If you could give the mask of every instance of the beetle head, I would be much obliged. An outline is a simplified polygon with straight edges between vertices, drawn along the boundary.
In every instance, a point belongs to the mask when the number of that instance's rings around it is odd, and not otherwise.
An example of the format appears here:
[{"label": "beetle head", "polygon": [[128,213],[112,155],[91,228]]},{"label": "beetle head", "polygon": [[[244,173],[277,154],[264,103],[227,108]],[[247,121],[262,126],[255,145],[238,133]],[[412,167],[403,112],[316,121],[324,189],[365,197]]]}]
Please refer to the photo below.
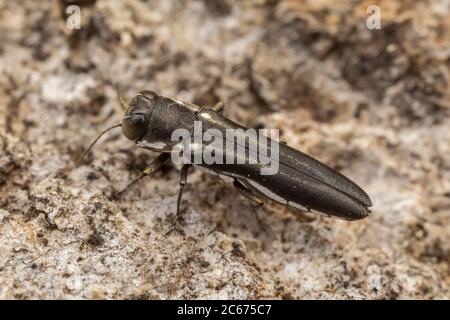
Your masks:
[{"label": "beetle head", "polygon": [[139,140],[144,136],[147,129],[151,113],[153,109],[157,95],[151,91],[142,91],[131,99],[122,121],[122,131],[125,137],[131,140]]}]

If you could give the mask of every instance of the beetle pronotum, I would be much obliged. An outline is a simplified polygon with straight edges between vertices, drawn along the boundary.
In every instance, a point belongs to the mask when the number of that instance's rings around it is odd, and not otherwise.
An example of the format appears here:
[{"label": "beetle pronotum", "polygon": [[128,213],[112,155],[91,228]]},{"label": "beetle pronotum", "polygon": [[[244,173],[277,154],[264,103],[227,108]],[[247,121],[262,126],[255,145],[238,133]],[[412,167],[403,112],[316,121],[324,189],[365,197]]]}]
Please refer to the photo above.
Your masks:
[{"label": "beetle pronotum", "polygon": [[[373,205],[370,198],[359,186],[346,177],[315,159],[283,143],[276,142],[279,151],[278,160],[278,170],[276,174],[268,175],[261,175],[260,171],[261,167],[260,163],[229,163],[195,164],[202,170],[231,180],[242,194],[259,205],[263,204],[263,199],[269,199],[292,208],[308,211],[313,211],[348,220],[356,220],[366,217],[370,212],[368,208]],[[122,122],[106,130],[99,135],[83,155],[81,159],[86,155],[102,135],[111,129],[120,126],[125,137],[135,142],[138,147],[161,153],[130,185],[161,168],[169,159],[174,148],[180,141],[173,141],[173,132],[180,128],[192,133],[196,120],[202,123],[204,128],[215,129],[221,132],[227,129],[247,129],[221,115],[224,105],[220,102],[211,108],[205,108],[158,95],[152,91],[145,90],[134,96],[127,105],[121,98],[122,103],[126,109]],[[186,184],[188,169],[192,164],[187,163],[182,166],[180,172],[180,186],[178,198],[175,225],[180,214],[180,206],[183,190]],[[228,150],[223,149],[223,157]],[[233,153],[232,158],[237,156]],[[200,149],[206,147],[202,145]]]}]

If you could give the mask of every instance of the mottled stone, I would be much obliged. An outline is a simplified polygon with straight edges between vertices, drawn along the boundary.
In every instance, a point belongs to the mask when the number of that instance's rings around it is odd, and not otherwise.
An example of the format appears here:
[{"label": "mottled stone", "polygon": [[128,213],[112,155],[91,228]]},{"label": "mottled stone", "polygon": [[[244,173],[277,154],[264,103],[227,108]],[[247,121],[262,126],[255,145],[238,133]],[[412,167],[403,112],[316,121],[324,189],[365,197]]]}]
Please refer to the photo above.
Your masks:
[{"label": "mottled stone", "polygon": [[[207,1],[153,1],[150,5],[140,1],[83,1],[81,30],[67,29],[65,9],[55,1],[48,2],[0,0],[0,247],[0,298],[14,299],[123,298],[156,299],[183,298],[258,298],[311,299],[450,298],[450,76],[450,0],[420,1],[401,6],[401,1],[382,0],[382,30],[370,31],[365,26],[369,1],[363,1],[353,8],[351,2],[282,0],[278,1],[224,1],[216,6]],[[178,188],[178,171],[169,166],[129,189],[121,198],[117,195],[156,155],[139,149],[120,135],[120,130],[109,133],[79,167],[75,162],[97,132],[121,120],[122,111],[115,90],[119,86],[127,98],[143,88],[203,105],[225,101],[225,115],[243,124],[282,129],[282,139],[348,175],[368,192],[374,203],[371,216],[361,221],[350,222],[320,217],[308,218],[270,202],[260,212],[260,217],[270,228],[262,229],[248,200],[216,179],[191,169],[182,204],[181,232],[164,236],[173,222]]]}]

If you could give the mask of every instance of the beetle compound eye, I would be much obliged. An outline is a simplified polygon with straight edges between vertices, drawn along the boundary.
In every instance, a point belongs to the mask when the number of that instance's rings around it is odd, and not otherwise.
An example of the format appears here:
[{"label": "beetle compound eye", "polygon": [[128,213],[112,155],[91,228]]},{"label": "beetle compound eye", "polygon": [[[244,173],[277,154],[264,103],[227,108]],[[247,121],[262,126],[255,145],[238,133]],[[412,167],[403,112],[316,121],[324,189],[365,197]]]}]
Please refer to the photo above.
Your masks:
[{"label": "beetle compound eye", "polygon": [[145,123],[145,119],[143,115],[132,115],[131,118],[131,122],[134,127],[139,127],[144,125]]},{"label": "beetle compound eye", "polygon": [[146,119],[144,115],[140,114],[130,114],[132,115],[128,115],[123,118],[122,127],[122,131],[126,138],[133,140],[139,139],[143,137],[145,133],[146,125]]}]

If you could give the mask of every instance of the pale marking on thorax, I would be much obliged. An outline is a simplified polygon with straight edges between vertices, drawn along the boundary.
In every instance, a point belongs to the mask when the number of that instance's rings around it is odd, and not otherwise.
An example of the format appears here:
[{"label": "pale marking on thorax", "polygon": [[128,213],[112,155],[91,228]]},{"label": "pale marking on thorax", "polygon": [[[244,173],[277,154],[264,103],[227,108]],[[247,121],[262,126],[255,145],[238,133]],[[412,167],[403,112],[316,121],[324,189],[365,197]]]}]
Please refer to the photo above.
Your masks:
[{"label": "pale marking on thorax", "polygon": [[164,143],[159,141],[157,142],[150,142],[143,140],[136,143],[137,146],[143,148],[150,148],[158,150],[164,150],[167,146],[168,145]]},{"label": "pale marking on thorax", "polygon": [[195,112],[199,110],[201,108],[196,105],[189,103],[184,102],[173,98],[170,98],[175,102],[183,106],[191,111],[193,111]]}]

